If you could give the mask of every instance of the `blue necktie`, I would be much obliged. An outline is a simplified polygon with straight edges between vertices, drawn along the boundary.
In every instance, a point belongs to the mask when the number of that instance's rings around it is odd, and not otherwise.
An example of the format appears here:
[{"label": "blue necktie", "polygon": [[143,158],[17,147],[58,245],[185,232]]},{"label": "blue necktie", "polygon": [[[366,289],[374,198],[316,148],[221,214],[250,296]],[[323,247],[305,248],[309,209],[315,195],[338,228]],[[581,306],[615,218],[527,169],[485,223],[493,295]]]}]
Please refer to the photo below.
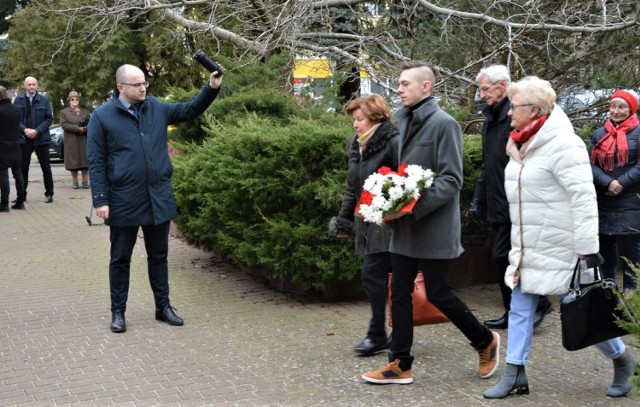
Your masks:
[{"label": "blue necktie", "polygon": [[131,105],[129,111],[133,114],[136,119],[139,119],[139,109],[138,105]]}]

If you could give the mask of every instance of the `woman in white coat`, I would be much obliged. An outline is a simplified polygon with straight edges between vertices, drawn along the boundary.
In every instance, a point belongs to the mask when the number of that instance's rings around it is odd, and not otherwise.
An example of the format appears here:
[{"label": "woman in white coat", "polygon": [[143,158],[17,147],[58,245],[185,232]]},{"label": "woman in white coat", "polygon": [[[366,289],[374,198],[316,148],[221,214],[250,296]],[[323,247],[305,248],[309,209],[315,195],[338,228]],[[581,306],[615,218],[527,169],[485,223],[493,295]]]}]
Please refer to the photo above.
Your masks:
[{"label": "woman in white coat", "polygon": [[[547,81],[534,77],[527,77],[509,86],[507,93],[511,101],[511,125],[514,129],[507,144],[507,150],[510,160],[505,170],[505,190],[510,206],[510,217],[512,222],[510,264],[505,275],[505,282],[513,291],[509,316],[509,330],[505,372],[500,382],[483,393],[484,398],[503,398],[515,391],[519,394],[529,394],[529,388],[525,367],[529,362],[536,306],[540,295],[563,294],[567,292],[574,267],[578,259],[597,255],[599,246],[598,237],[598,210],[589,157],[585,144],[575,133],[569,119],[555,103],[556,93]],[[614,365],[614,379],[607,392],[608,397],[622,397],[631,390],[630,378],[634,373],[637,362],[619,337],[595,345]]]}]

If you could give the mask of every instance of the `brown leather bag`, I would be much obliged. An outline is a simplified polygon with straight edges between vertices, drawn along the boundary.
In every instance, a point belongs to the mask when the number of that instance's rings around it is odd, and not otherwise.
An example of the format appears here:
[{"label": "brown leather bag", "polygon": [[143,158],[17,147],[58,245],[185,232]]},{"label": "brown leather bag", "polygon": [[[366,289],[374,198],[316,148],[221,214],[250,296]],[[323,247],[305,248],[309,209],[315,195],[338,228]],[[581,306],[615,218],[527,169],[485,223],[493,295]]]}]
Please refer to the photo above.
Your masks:
[{"label": "brown leather bag", "polygon": [[[436,307],[427,299],[426,289],[422,272],[419,271],[414,282],[414,289],[412,293],[413,311],[413,325],[417,326],[442,323],[449,322],[449,319]],[[392,328],[392,318],[391,314],[392,300],[391,284],[392,274],[390,273],[388,277],[389,285],[388,293],[389,315],[388,325]]]}]

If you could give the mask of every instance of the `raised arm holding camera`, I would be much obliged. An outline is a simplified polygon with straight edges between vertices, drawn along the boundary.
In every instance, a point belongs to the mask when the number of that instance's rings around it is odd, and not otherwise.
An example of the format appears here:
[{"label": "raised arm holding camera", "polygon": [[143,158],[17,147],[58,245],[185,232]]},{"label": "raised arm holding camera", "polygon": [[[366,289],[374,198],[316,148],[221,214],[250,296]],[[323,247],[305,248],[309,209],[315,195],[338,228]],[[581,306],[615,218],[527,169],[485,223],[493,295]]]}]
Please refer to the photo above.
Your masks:
[{"label": "raised arm holding camera", "polygon": [[168,150],[167,126],[193,119],[205,111],[218,95],[223,76],[216,71],[212,72],[207,83],[193,99],[180,103],[167,103],[145,94],[149,85],[142,70],[135,66],[126,64],[119,67],[116,73],[117,88],[114,92],[113,97],[95,110],[88,127],[88,154],[93,204],[97,216],[104,219],[110,228],[111,254],[109,273],[112,319],[111,332],[122,332],[126,330],[125,314],[128,295],[131,257],[140,226],[143,232],[148,264],[148,274],[155,301],[155,319],[172,325],[183,325],[183,319],[176,315],[169,301],[168,266],[168,240],[170,221],[178,214],[171,182],[172,166]]}]

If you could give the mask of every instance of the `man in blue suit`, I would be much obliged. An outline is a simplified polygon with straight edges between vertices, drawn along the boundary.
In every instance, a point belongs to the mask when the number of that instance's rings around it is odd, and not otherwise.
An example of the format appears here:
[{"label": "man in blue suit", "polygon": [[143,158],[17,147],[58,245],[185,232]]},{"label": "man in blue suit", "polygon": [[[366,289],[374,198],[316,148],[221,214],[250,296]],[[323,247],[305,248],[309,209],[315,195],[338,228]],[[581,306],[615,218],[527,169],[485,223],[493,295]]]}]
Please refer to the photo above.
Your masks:
[{"label": "man in blue suit", "polygon": [[167,258],[170,221],[177,215],[177,208],[171,182],[173,168],[168,151],[167,126],[193,119],[205,111],[218,95],[223,76],[216,77],[217,72],[212,73],[208,82],[193,99],[182,103],[167,103],[145,94],[148,83],[142,70],[132,65],[122,65],[116,72],[117,89],[113,92],[113,97],[95,110],[88,125],[88,154],[93,204],[97,216],[104,219],[110,229],[111,253],[109,272],[112,317],[111,332],[122,332],[126,331],[125,312],[128,295],[131,257],[140,226],[143,232],[148,264],[148,274],[155,301],[155,319],[173,325],[183,325],[183,319],[176,315],[169,301],[168,267]]},{"label": "man in blue suit", "polygon": [[[23,137],[21,141],[22,163],[22,172],[24,183],[24,199],[26,200],[29,170],[32,153],[35,152],[43,174],[45,191],[45,203],[53,203],[54,185],[50,162],[49,151],[50,137],[49,128],[52,123],[53,117],[51,105],[48,98],[38,92],[38,80],[33,77],[27,77],[24,82],[25,93],[16,97],[13,103],[21,109],[21,119],[20,130]],[[16,201],[16,205],[22,205],[21,202]]]}]

